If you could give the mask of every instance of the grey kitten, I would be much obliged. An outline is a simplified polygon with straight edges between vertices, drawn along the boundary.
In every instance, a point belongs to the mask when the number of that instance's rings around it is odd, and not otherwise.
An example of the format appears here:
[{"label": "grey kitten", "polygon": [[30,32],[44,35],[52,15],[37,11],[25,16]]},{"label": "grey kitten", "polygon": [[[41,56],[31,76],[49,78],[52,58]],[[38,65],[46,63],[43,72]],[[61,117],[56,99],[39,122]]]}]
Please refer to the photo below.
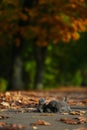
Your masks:
[{"label": "grey kitten", "polygon": [[44,110],[47,105],[46,104],[46,99],[44,98],[40,98],[39,101],[37,109],[39,113],[40,111],[41,113],[46,111],[44,111]]},{"label": "grey kitten", "polygon": [[54,100],[50,101],[47,105],[46,103],[46,99],[42,98],[39,100],[38,109],[38,111],[42,113],[43,112],[48,112],[49,113],[54,112],[54,113],[58,112],[62,113],[60,112],[71,112],[72,111],[70,107],[67,103],[67,98],[63,98],[65,99],[62,101],[58,101]]}]

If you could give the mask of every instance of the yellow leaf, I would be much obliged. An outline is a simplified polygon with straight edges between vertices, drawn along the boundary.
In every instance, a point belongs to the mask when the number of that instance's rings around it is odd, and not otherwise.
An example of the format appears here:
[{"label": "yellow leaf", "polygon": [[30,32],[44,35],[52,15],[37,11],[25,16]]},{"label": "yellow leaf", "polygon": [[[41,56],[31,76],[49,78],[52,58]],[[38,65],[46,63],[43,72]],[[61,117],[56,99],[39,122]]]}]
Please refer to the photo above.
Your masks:
[{"label": "yellow leaf", "polygon": [[73,34],[72,32],[72,36],[73,40],[77,40],[81,37],[80,36],[78,32],[74,32]]}]

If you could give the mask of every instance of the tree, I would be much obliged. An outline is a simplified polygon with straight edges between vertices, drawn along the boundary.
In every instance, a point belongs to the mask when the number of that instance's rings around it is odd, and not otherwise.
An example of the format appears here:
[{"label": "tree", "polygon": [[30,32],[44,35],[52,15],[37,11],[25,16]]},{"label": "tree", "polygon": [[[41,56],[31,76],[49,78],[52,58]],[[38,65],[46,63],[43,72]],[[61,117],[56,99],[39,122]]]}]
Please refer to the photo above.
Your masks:
[{"label": "tree", "polygon": [[[1,44],[2,44],[6,43],[6,39],[4,38],[5,34],[11,42],[12,40],[12,46],[18,50],[23,49],[22,44],[24,44],[24,42],[26,38],[29,42],[32,39],[34,39],[34,48],[35,52],[36,59],[37,67],[38,65],[35,78],[39,78],[37,80],[38,82],[35,81],[35,87],[37,87],[42,82],[44,66],[44,62],[46,54],[47,46],[52,43],[55,44],[62,41],[68,43],[71,39],[76,40],[78,40],[80,36],[80,32],[85,32],[87,29],[87,1],[85,0],[54,0],[27,0],[20,0],[22,1],[14,0],[3,0],[1,1],[0,2],[0,34]],[[14,58],[21,57],[21,51],[17,51],[20,52],[16,54],[16,50]],[[39,73],[38,68],[41,68],[40,73]],[[42,57],[37,57],[40,55]],[[44,54],[43,52],[44,49]]]}]

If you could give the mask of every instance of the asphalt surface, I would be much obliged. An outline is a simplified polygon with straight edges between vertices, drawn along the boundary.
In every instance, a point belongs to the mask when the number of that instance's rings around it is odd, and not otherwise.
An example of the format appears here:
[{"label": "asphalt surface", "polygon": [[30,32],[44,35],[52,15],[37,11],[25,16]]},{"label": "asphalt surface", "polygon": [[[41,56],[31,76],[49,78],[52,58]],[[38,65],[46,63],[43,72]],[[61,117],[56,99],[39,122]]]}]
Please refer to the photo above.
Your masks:
[{"label": "asphalt surface", "polygon": [[[64,122],[59,121],[60,118],[66,118],[64,117],[69,118],[78,117],[78,115],[69,115],[71,114],[66,115],[62,115],[58,113],[53,114],[49,114],[49,115],[46,113],[30,112],[18,112],[14,110],[4,110],[6,111],[2,111],[1,110],[0,115],[6,116],[4,117],[8,116],[9,118],[0,119],[0,121],[6,122],[7,123],[16,124],[20,124],[25,126],[27,127],[22,129],[25,130],[80,130],[76,128],[84,127],[87,128],[87,123],[79,124],[75,125],[63,123]],[[45,121],[50,123],[52,125],[48,126],[41,125],[37,126],[33,127],[34,126],[30,125],[38,120],[45,120]],[[83,116],[87,117],[87,108],[86,110],[87,106],[84,110],[86,111],[86,114]],[[82,108],[81,110],[83,110]]]},{"label": "asphalt surface", "polygon": [[[23,130],[86,130],[87,128],[87,123],[77,124],[76,125],[63,123],[63,122],[59,120],[62,118],[75,118],[80,116],[82,115],[73,115],[69,114],[65,115],[58,113],[49,113],[51,114],[45,113],[39,113],[36,111],[33,110],[37,108],[35,107],[34,109],[30,108],[29,107],[29,112],[28,109],[23,105],[17,104],[20,105],[19,110],[10,108],[4,109],[0,108],[0,117],[0,122],[4,122],[8,124],[20,124],[26,127],[27,128],[23,128]],[[78,103],[83,103],[81,102],[85,100],[83,99],[87,99],[87,91],[82,91],[84,89],[81,89],[81,91],[71,91],[62,92],[62,93],[58,91],[50,92],[49,93],[43,92],[44,93],[39,92],[37,95],[37,93],[33,93],[33,95],[30,91],[30,93],[22,93],[18,95],[18,93],[13,95],[10,94],[10,96],[15,96],[13,97],[19,96],[19,98],[17,98],[18,99],[20,100],[20,98],[22,95],[26,100],[22,100],[27,102],[27,100],[31,101],[34,102],[36,98],[44,97],[50,97],[50,99],[54,97],[56,98],[54,99],[59,99],[59,97],[63,97],[67,95],[71,100],[69,101],[76,101],[74,107],[74,104],[72,110],[77,110],[84,111],[86,112],[83,116],[83,117],[87,117],[87,103],[86,105],[82,105]],[[34,127],[30,124],[37,122],[35,121],[42,120],[43,120],[50,123],[52,125],[48,126],[42,125],[38,125]],[[5,96],[5,95],[1,97],[3,103]],[[12,98],[14,99],[11,101],[16,100],[15,102],[17,102],[17,100],[16,99]],[[86,129],[79,129],[83,127]],[[0,130],[7,130],[5,129],[1,129],[0,127]],[[28,100],[30,99],[35,99],[33,100]],[[23,107],[23,111],[21,108]],[[30,97],[29,99],[27,98]],[[1,118],[2,117],[3,115],[3,118]],[[31,104],[30,106],[32,106]],[[76,105],[77,107],[76,109]],[[15,130],[17,130],[16,128]],[[3,100],[2,98],[3,97]],[[15,107],[16,109],[16,106]],[[6,118],[7,117],[9,118]]]}]

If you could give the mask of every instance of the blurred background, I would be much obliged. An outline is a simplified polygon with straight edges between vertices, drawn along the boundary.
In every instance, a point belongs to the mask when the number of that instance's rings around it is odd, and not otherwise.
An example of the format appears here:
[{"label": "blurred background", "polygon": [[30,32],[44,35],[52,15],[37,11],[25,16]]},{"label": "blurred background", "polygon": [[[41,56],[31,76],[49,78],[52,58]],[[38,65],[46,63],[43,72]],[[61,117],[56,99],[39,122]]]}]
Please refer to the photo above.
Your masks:
[{"label": "blurred background", "polygon": [[[62,9],[60,14],[58,14],[62,19],[61,23],[49,20],[48,19],[49,13],[52,17],[53,16],[53,12],[52,11],[56,8],[60,9],[59,8],[54,6],[55,5],[49,6],[47,5],[51,5],[44,0],[41,2],[43,3],[36,3],[39,1],[35,0],[24,0],[19,1],[9,0],[1,0],[0,3],[0,91],[13,90],[18,90],[39,89],[43,89],[58,88],[62,86],[66,86],[69,87],[73,86],[82,87],[80,86],[86,87],[87,85],[87,33],[86,31],[80,32],[80,37],[76,39],[72,39],[71,36],[71,32],[69,32],[69,29],[71,22],[70,20],[69,22],[70,16],[65,15]],[[70,35],[69,39],[63,39],[64,37],[62,36],[66,35],[66,31],[65,31],[63,35],[60,35],[61,30],[67,29],[64,28],[67,28]],[[62,4],[65,6],[64,0],[61,0],[59,7],[61,8]],[[55,27],[55,31],[52,32],[52,34],[50,30],[51,26]],[[58,42],[56,37],[53,33],[57,34],[55,33],[58,32]],[[56,44],[52,44],[54,40],[56,42]],[[58,24],[58,30],[56,24]],[[77,16],[82,18],[80,15]],[[57,20],[61,20],[60,18]],[[78,29],[77,32],[79,32]],[[54,1],[57,2],[56,0]],[[54,10],[57,11],[59,10]],[[74,14],[76,13],[75,11]],[[50,21],[52,22],[47,22]]]}]

